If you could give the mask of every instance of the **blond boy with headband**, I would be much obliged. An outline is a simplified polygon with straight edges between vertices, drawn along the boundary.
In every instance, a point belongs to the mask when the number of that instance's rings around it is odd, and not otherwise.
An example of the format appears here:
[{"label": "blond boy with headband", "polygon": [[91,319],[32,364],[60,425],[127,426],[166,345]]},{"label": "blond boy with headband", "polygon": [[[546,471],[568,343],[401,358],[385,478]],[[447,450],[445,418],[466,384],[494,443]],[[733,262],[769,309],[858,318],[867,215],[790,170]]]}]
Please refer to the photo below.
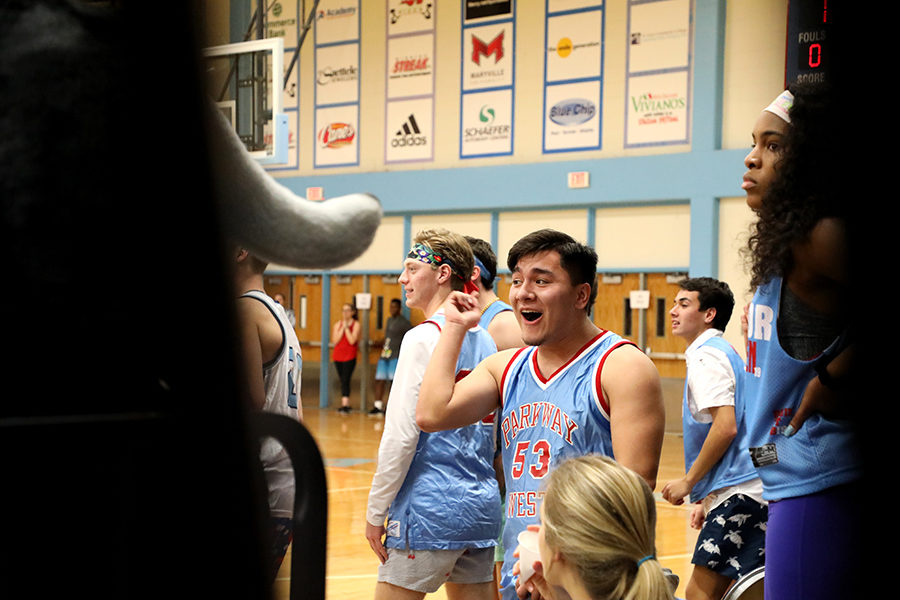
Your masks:
[{"label": "blond boy with headband", "polygon": [[[398,282],[404,287],[408,307],[421,309],[428,319],[405,334],[401,345],[397,367],[388,402],[377,465],[368,501],[366,538],[381,562],[374,598],[419,599],[445,585],[448,599],[494,600],[493,581],[494,546],[499,533],[500,512],[499,493],[493,467],[494,425],[486,419],[464,427],[436,433],[423,433],[416,424],[416,405],[423,374],[445,323],[441,306],[451,292],[470,289],[474,261],[470,246],[462,236],[442,229],[417,233]],[[457,379],[464,377],[483,358],[497,351],[489,333],[476,326],[465,333],[464,345],[455,369]]]}]

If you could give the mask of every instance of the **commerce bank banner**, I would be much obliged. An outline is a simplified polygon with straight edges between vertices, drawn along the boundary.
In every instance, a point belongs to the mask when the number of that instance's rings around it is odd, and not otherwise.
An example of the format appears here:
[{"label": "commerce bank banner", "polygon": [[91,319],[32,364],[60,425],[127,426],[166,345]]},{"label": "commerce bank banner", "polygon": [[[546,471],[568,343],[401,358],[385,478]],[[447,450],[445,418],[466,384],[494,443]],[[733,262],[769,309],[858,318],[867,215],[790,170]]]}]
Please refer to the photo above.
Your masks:
[{"label": "commerce bank banner", "polygon": [[[263,166],[266,170],[272,172],[297,169],[299,165],[299,149],[297,141],[299,137],[299,114],[300,108],[298,78],[298,68],[293,68],[285,85],[284,83],[285,73],[272,79],[279,88],[276,93],[282,93],[282,107],[288,119],[288,146],[287,163]],[[298,45],[298,33],[300,20],[298,0],[280,0],[271,10],[265,22],[264,38],[282,38],[284,52],[282,64],[287,71]],[[266,133],[266,144],[270,143],[271,133]]]}]

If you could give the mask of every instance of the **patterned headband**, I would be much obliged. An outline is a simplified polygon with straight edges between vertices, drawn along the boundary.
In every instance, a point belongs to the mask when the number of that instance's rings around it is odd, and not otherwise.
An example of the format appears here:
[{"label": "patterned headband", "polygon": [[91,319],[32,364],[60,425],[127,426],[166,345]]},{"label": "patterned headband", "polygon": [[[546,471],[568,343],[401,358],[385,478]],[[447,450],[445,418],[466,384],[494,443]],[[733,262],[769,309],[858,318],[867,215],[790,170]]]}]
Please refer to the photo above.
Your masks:
[{"label": "patterned headband", "polygon": [[413,259],[437,267],[441,265],[446,264],[450,267],[453,272],[459,276],[455,267],[451,261],[436,253],[432,248],[420,243],[415,243],[410,250],[407,256],[408,259]]},{"label": "patterned headband", "polygon": [[459,273],[457,269],[451,261],[436,253],[432,248],[420,243],[415,243],[408,253],[407,259],[411,259],[438,267],[444,264],[448,265],[454,275],[465,282],[464,290],[467,294],[477,290],[477,286],[471,280],[467,280]]},{"label": "patterned headband", "polygon": [[790,124],[791,122],[789,112],[793,104],[793,96],[790,91],[785,90],[763,110],[770,112]]}]

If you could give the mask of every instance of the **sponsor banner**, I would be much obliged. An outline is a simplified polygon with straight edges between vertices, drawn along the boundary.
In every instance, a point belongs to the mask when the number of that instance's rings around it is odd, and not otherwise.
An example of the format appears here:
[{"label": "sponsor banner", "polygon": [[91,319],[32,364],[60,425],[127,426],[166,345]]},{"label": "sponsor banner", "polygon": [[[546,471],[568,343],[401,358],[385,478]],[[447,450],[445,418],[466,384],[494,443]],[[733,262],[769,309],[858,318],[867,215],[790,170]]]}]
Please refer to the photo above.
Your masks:
[{"label": "sponsor banner", "polygon": [[436,0],[386,0],[386,53],[385,76],[386,80],[385,125],[385,163],[415,161],[429,161],[433,159],[434,111],[435,40]]},{"label": "sponsor banner", "polygon": [[636,2],[631,0],[629,4],[629,29],[627,42],[625,147],[674,144],[689,143],[690,89],[692,21],[690,0],[661,0]]},{"label": "sponsor banner", "polygon": [[387,0],[387,32],[389,36],[394,35],[426,31],[434,31],[435,11],[436,0]]},{"label": "sponsor banner", "polygon": [[[282,108],[288,117],[288,162],[285,164],[263,165],[268,172],[296,168],[299,161],[298,148],[296,142],[298,135],[298,120],[299,102],[297,68],[293,68],[285,85],[284,78],[298,43],[301,20],[298,0],[275,0],[270,6],[263,32],[265,38],[282,38],[284,51],[283,64],[285,71],[280,77],[274,77],[272,80],[277,89],[273,89],[271,93],[281,93]],[[267,146],[272,144],[271,126],[269,126],[265,135]],[[271,73],[271,62],[267,67]]]},{"label": "sponsor banner", "polygon": [[385,162],[428,161],[433,159],[433,97],[428,97],[386,102],[386,125]]},{"label": "sponsor banner", "polygon": [[433,93],[434,85],[434,34],[427,34],[387,38],[387,98],[393,98],[427,95]]},{"label": "sponsor banner", "polygon": [[322,105],[357,102],[359,93],[359,43],[348,43],[315,48],[315,65],[316,105]]},{"label": "sponsor banner", "polygon": [[469,157],[508,154],[512,154],[513,110],[513,99],[512,88],[491,91],[464,94],[462,100],[460,152],[461,157]]},{"label": "sponsor banner", "polygon": [[358,164],[358,137],[357,133],[359,110],[356,104],[352,105],[322,108],[316,109],[315,122],[316,129],[315,152],[315,167]]},{"label": "sponsor banner", "polygon": [[318,3],[315,15],[315,30],[314,61],[315,65],[314,100],[314,142],[313,162],[314,168],[359,165],[359,114],[360,54],[359,25],[361,16],[358,0],[323,0]]},{"label": "sponsor banner", "polygon": [[552,16],[547,19],[546,78],[548,82],[600,77],[602,72],[602,48],[603,14],[600,9],[556,16]]},{"label": "sponsor banner", "polygon": [[359,39],[359,0],[320,0],[315,13],[315,41],[317,45],[348,41],[355,41]]},{"label": "sponsor banner", "polygon": [[594,150],[601,149],[604,13],[602,0],[546,0],[547,13],[545,26],[546,34],[543,121],[543,152],[553,152]]},{"label": "sponsor banner", "polygon": [[463,90],[474,90],[513,85],[514,37],[514,29],[512,20],[500,23],[466,28],[463,33],[463,52],[462,61],[463,65],[462,86]]},{"label": "sponsor banner", "polygon": [[460,159],[513,154],[515,59],[515,42],[514,1],[504,2],[465,0],[462,7],[461,63],[460,136]]},{"label": "sponsor banner", "polygon": [[629,77],[626,130],[626,146],[688,142],[688,71],[682,70],[669,73],[643,76]]},{"label": "sponsor banner", "polygon": [[630,8],[630,22],[628,58],[628,74],[688,67],[690,59],[691,17],[689,0],[665,0],[643,4],[632,4]]},{"label": "sponsor banner", "polygon": [[466,22],[482,19],[496,17],[512,17],[512,0],[464,0],[464,7],[463,21]]},{"label": "sponsor banner", "polygon": [[600,112],[601,84],[600,80],[546,86],[545,91],[544,144],[544,152],[572,150],[599,149],[601,144],[601,116]]},{"label": "sponsor banner", "polygon": [[298,44],[298,34],[301,24],[299,14],[298,0],[277,0],[270,5],[265,24],[265,38],[283,37],[284,41],[284,48],[296,48]]}]

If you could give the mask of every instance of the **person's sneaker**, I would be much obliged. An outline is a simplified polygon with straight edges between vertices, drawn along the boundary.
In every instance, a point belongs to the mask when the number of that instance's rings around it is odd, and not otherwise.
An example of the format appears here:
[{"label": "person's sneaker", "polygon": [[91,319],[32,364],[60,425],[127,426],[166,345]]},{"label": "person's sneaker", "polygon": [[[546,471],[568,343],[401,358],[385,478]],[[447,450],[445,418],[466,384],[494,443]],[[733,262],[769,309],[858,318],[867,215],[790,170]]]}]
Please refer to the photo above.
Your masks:
[{"label": "person's sneaker", "polygon": [[371,416],[378,416],[384,414],[383,410],[376,407],[374,407],[368,411],[368,415]]},{"label": "person's sneaker", "polygon": [[342,406],[337,409],[339,413],[346,414],[350,414],[351,410],[350,406]]}]

